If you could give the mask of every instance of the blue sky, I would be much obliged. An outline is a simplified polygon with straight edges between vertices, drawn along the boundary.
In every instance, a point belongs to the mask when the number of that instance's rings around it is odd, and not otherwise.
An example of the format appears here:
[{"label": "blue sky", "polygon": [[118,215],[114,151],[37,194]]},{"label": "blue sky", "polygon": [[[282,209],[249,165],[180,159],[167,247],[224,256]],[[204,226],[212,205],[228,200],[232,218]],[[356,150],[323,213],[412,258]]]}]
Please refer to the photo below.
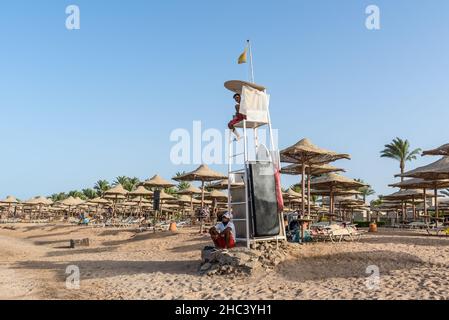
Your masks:
[{"label": "blue sky", "polygon": [[[177,167],[170,163],[170,132],[177,128],[191,129],[193,120],[201,120],[205,128],[224,128],[233,111],[232,96],[222,87],[225,80],[247,77],[247,67],[235,63],[249,37],[253,42],[256,82],[266,85],[271,95],[273,126],[280,129],[280,146],[287,147],[305,136],[324,148],[351,154],[352,160],[335,163],[347,169],[346,176],[365,179],[380,195],[392,191],[387,185],[398,171],[398,164],[392,160],[378,158],[383,145],[397,136],[409,139],[413,147],[432,148],[448,142],[449,96],[449,2],[445,0],[421,1],[366,1],[360,0],[330,1],[148,1],[59,0],[33,1],[16,0],[2,3],[0,13],[0,109],[1,119],[0,198],[12,194],[22,199],[92,186],[99,179],[111,180],[118,175],[136,176],[143,179],[158,173],[168,178],[177,171],[194,169],[194,165]],[[370,31],[365,28],[365,8],[370,4],[379,5],[381,12],[381,31]],[[81,9],[81,30],[69,31],[65,28],[65,7],[76,3]],[[421,158],[407,166],[414,167],[437,159]],[[283,177],[285,186],[294,183],[299,178]],[[214,169],[226,171],[225,165]]]}]

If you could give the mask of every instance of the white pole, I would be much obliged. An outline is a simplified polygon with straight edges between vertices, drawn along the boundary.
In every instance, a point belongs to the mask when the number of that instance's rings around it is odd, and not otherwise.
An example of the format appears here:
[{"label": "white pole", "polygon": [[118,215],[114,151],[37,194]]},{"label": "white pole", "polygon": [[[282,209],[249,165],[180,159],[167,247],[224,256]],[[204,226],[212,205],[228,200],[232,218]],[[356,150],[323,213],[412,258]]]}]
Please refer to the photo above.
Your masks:
[{"label": "white pole", "polygon": [[247,40],[249,50],[250,58],[250,82],[254,83],[255,82],[254,77],[254,73],[253,60],[252,49],[250,40]]}]

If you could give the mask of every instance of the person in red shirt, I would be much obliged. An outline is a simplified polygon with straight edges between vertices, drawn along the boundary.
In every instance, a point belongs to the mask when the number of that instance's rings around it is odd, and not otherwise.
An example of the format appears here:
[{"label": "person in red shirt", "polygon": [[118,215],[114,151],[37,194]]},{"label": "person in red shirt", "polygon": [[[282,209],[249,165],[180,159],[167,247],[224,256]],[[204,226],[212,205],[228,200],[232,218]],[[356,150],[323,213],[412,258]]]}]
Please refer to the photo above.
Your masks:
[{"label": "person in red shirt", "polygon": [[246,119],[246,116],[240,113],[240,109],[241,95],[237,93],[233,96],[233,97],[236,102],[235,108],[236,112],[232,120],[228,123],[228,127],[234,134],[237,138],[238,141],[240,138],[240,136],[235,128],[235,125],[242,121]]}]

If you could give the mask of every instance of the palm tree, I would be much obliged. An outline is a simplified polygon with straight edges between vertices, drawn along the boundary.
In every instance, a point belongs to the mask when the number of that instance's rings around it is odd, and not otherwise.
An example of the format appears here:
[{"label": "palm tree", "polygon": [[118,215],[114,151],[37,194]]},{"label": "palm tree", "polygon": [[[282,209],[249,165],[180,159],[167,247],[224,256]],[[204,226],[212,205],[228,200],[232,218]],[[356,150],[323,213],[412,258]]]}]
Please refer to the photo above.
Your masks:
[{"label": "palm tree", "polygon": [[62,192],[59,193],[55,194],[54,194],[50,196],[51,200],[54,202],[56,202],[64,200],[68,198],[68,195],[66,193]]},{"label": "palm tree", "polygon": [[355,179],[355,181],[365,184],[366,186],[359,188],[358,191],[361,192],[361,196],[362,196],[364,202],[366,202],[366,199],[367,197],[375,194],[375,192],[370,185],[366,185],[366,183],[361,179]]},{"label": "palm tree", "polygon": [[133,178],[128,178],[128,188],[130,188],[126,190],[131,191],[132,191],[141,183],[140,179],[136,177],[131,177]]},{"label": "palm tree", "polygon": [[136,177],[131,178],[131,177],[124,176],[120,176],[116,178],[113,184],[114,186],[118,186],[116,185],[121,184],[124,189],[128,191],[132,191],[136,188],[139,183],[140,185],[140,179]]},{"label": "palm tree", "polygon": [[94,187],[94,188],[97,192],[98,196],[103,196],[105,191],[109,190],[110,189],[110,185],[108,181],[106,180],[100,180],[98,181],[97,181]]},{"label": "palm tree", "polygon": [[171,188],[166,188],[164,189],[165,193],[169,194],[170,195],[177,196],[177,190],[173,187],[169,187]]},{"label": "palm tree", "polygon": [[129,180],[129,178],[125,176],[119,176],[114,180],[113,185],[114,186],[118,186],[116,185],[121,184],[122,186],[126,185]]},{"label": "palm tree", "polygon": [[[191,186],[190,183],[189,183],[185,181],[180,181],[177,186],[177,188],[179,191],[184,190],[190,187]],[[187,172],[184,171],[182,172],[177,172],[175,175],[175,177],[178,177],[183,175]],[[210,191],[209,189],[208,191]]]},{"label": "palm tree", "polygon": [[86,197],[83,192],[76,190],[72,190],[74,191],[70,191],[68,194],[69,197],[78,198],[85,200],[86,200]]},{"label": "palm tree", "polygon": [[[421,151],[420,147],[410,152],[410,144],[408,140],[403,140],[397,137],[389,144],[385,145],[385,149],[380,152],[382,157],[394,159],[400,162],[400,170],[402,175],[405,171],[405,165],[407,161],[415,160],[417,156]],[[403,177],[401,177],[401,181],[403,181]]]},{"label": "palm tree", "polygon": [[83,189],[82,192],[87,199],[93,199],[97,197],[98,195],[96,191],[92,189],[88,188],[87,189]]}]

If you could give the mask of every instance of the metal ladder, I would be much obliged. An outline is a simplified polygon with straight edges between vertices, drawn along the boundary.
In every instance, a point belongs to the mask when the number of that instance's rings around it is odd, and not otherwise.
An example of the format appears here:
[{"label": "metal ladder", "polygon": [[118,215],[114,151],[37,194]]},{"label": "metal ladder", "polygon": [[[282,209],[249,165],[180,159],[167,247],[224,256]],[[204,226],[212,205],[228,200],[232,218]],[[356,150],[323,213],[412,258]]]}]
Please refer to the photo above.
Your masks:
[{"label": "metal ladder", "polygon": [[[237,238],[236,242],[246,242],[246,247],[250,249],[251,242],[255,242],[257,240],[252,238],[250,232],[250,212],[250,205],[248,180],[249,174],[249,165],[251,161],[257,161],[257,153],[259,145],[258,132],[258,128],[265,126],[268,126],[270,138],[270,145],[269,152],[275,151],[273,135],[269,110],[268,111],[268,123],[257,123],[251,122],[250,128],[247,127],[248,121],[244,120],[235,127],[242,127],[243,131],[243,135],[239,141],[234,138],[232,131],[229,131],[228,143],[229,147],[228,170],[228,210],[231,211],[232,207],[238,205],[245,205],[245,218],[232,219],[236,222],[245,222],[246,227],[245,238]],[[233,202],[232,200],[231,185],[236,175],[243,175],[245,196],[245,202]],[[254,145],[256,158],[252,160],[249,159],[248,140],[248,130],[253,129],[254,137]],[[237,169],[233,169],[233,163],[239,156],[243,156],[243,168]],[[243,152],[234,154],[234,145],[242,141],[243,139]]]}]

